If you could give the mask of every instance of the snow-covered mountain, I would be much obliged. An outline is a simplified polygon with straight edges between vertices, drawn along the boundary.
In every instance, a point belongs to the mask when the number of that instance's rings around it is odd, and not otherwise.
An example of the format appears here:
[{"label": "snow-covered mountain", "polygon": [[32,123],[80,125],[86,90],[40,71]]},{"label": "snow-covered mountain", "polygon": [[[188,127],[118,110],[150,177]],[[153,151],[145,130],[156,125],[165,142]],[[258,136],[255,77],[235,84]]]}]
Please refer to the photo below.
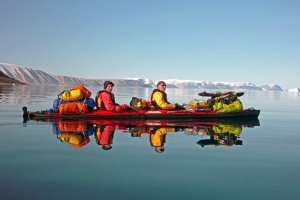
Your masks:
[{"label": "snow-covered mountain", "polygon": [[[165,80],[165,81],[168,85],[168,87],[183,88],[199,88],[214,89],[231,90],[235,89],[244,90],[263,90],[266,88],[259,86],[258,86],[252,83],[246,82],[219,82],[203,81],[183,80],[179,80],[173,79],[171,80]],[[282,90],[280,86],[276,85],[277,90]]]},{"label": "snow-covered mountain", "polygon": [[[0,63],[0,84],[21,84],[44,85],[78,85],[80,84],[88,86],[98,86],[103,85],[105,79],[89,79],[72,77],[57,75],[53,75],[42,71],[16,65],[12,64]],[[264,85],[260,86],[252,83],[246,82],[216,82],[197,80],[183,80],[171,79],[165,81],[168,85],[168,87],[179,88],[193,88],[212,89],[239,90],[278,90],[282,91],[282,88],[278,85],[274,84]],[[118,79],[112,80],[117,86],[126,87],[154,87],[157,81],[153,81],[148,79],[136,78],[129,78],[125,79]]]},{"label": "snow-covered mountain", "polygon": [[[78,84],[85,85],[89,85],[98,86],[103,85],[105,79],[89,79],[81,78],[56,75],[49,74],[40,70],[35,70],[33,69],[12,64],[6,64],[0,63],[0,84],[9,84],[14,83],[38,85],[80,85]],[[149,80],[143,79],[119,79],[117,80],[113,80],[117,86],[131,87],[152,87],[153,83]]]}]

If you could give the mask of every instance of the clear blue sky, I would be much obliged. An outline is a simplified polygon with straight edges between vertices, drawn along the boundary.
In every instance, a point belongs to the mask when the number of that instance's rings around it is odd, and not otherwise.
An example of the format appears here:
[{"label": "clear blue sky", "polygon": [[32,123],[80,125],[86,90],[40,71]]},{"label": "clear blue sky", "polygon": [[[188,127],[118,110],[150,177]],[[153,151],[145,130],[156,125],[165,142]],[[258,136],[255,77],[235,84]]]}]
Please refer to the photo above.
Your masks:
[{"label": "clear blue sky", "polygon": [[133,77],[149,78],[153,80],[166,79],[177,79],[240,82],[252,82],[256,84],[277,83],[285,89],[300,87],[299,75],[300,71],[300,0],[214,0],[210,1],[206,0],[110,0],[25,0],[0,0],[1,9],[0,16],[0,62],[11,63],[42,70],[51,74],[100,79],[128,78]]}]

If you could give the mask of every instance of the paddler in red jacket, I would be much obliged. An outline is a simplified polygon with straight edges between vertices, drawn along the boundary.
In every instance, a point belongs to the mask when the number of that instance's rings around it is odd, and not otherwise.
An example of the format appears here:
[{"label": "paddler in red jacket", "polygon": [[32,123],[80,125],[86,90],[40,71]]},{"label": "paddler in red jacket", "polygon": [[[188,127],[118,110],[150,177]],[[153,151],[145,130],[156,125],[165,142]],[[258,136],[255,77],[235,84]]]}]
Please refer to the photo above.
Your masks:
[{"label": "paddler in red jacket", "polygon": [[113,93],[112,92],[114,85],[114,83],[110,81],[105,81],[104,84],[104,90],[99,91],[96,96],[95,98],[96,104],[97,109],[104,110],[106,110],[118,112],[125,110],[129,108],[129,105],[126,104],[120,105],[115,102],[115,98]]}]

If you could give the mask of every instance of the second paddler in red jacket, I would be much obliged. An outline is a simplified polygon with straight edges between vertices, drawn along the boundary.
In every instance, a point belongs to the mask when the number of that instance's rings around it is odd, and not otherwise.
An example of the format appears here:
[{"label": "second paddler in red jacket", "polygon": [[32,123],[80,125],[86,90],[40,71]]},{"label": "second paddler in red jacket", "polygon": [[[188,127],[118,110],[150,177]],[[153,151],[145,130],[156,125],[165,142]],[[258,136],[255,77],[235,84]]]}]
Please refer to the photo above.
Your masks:
[{"label": "second paddler in red jacket", "polygon": [[95,99],[97,109],[108,110],[118,112],[125,110],[129,108],[129,105],[126,104],[120,105],[115,102],[115,98],[113,93],[112,92],[114,85],[114,83],[110,81],[105,81],[104,84],[104,90],[99,91],[96,96]]}]

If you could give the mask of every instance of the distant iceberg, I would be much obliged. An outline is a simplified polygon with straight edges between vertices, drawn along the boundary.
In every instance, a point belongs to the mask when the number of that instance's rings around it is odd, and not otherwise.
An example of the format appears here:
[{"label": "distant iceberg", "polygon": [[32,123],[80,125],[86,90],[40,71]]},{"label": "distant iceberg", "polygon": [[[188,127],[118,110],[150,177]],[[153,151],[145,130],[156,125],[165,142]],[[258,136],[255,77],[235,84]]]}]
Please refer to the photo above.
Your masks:
[{"label": "distant iceberg", "polygon": [[296,92],[296,93],[300,92],[300,89],[298,88],[295,88],[287,90],[289,92]]},{"label": "distant iceberg", "polygon": [[267,85],[262,85],[261,87],[265,90],[278,90],[282,91],[282,89],[279,85],[275,84],[269,84]]}]

